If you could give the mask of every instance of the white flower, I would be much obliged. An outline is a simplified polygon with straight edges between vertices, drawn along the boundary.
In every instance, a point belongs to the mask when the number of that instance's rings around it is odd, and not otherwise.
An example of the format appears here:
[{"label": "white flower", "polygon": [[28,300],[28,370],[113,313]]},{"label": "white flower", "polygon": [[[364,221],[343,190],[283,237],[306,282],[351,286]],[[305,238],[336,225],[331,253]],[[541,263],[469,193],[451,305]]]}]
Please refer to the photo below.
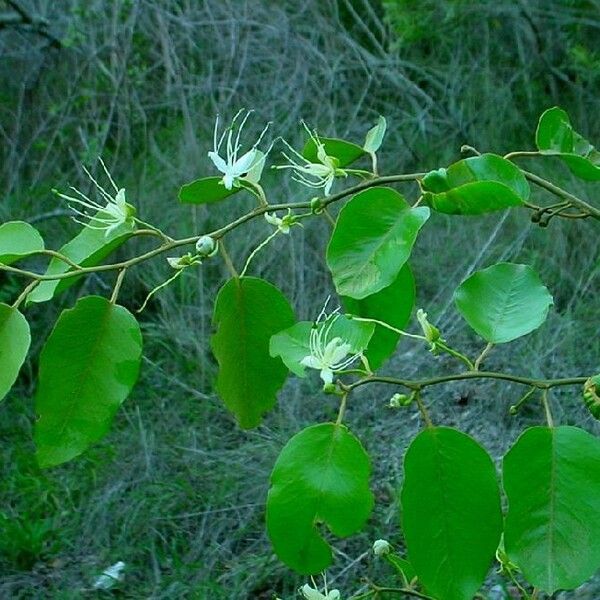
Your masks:
[{"label": "white flower", "polygon": [[93,587],[97,589],[107,590],[123,579],[124,576],[123,571],[125,567],[125,563],[119,560],[118,562],[107,568],[103,572],[96,580]]},{"label": "white flower", "polygon": [[[235,186],[239,186],[238,180],[252,172],[254,176],[250,180],[257,184],[264,162],[270,149],[265,154],[256,148],[271,124],[268,123],[253,146],[246,152],[238,158],[238,154],[241,148],[240,138],[242,130],[252,111],[247,111],[240,123],[234,140],[234,131],[238,119],[245,109],[241,109],[234,117],[229,127],[224,130],[219,139],[218,135],[219,117],[216,118],[213,140],[213,150],[207,153],[216,167],[223,175],[222,182],[226,189],[230,190]],[[226,159],[222,158],[219,153],[226,138]]]},{"label": "white flower", "polygon": [[72,186],[71,187],[78,197],[69,196],[53,190],[59,196],[67,201],[71,210],[79,216],[85,218],[87,222],[80,220],[76,217],[72,217],[75,221],[91,229],[104,230],[107,238],[115,229],[124,224],[133,225],[135,221],[135,208],[126,202],[124,188],[118,188],[101,158],[99,160],[116,194],[112,197],[92,176],[90,172],[83,166],[84,171],[96,187],[100,196],[107,202],[105,206],[91,199]]},{"label": "white flower", "polygon": [[376,556],[381,556],[390,553],[391,547],[390,543],[383,539],[377,539],[373,544],[373,551]]},{"label": "white flower", "polygon": [[281,233],[285,234],[289,234],[290,229],[294,222],[294,218],[291,214],[291,210],[288,209],[288,214],[283,216],[282,218],[278,217],[276,213],[272,213],[266,212],[264,215],[266,221],[270,224],[277,228]]},{"label": "white flower", "polygon": [[167,262],[172,268],[177,270],[181,270],[194,265],[198,265],[202,264],[201,260],[198,257],[194,256],[190,253],[186,253],[186,254],[180,257],[167,257]]},{"label": "white flower", "polygon": [[339,317],[339,308],[327,316],[325,312],[329,297],[316,321],[311,329],[309,343],[310,355],[305,356],[301,361],[302,365],[319,370],[322,381],[327,385],[333,383],[333,374],[350,366],[356,359],[360,357],[360,353],[355,353],[348,357],[352,350],[352,346],[339,337],[330,337],[333,326]]},{"label": "white flower", "polygon": [[284,157],[288,160],[289,164],[276,166],[277,169],[291,169],[295,172],[292,178],[302,184],[312,188],[323,188],[326,196],[330,193],[335,177],[346,177],[347,173],[343,170],[338,168],[338,160],[334,157],[327,155],[325,149],[324,145],[315,131],[311,131],[303,121],[303,125],[317,149],[317,153],[318,163],[312,163],[295,150],[284,139],[283,141],[291,152],[296,158],[291,158],[287,153],[282,153]]},{"label": "white flower", "polygon": [[324,594],[306,584],[301,588],[302,594],[306,600],[340,600],[340,592],[336,589],[331,590],[326,594]]}]

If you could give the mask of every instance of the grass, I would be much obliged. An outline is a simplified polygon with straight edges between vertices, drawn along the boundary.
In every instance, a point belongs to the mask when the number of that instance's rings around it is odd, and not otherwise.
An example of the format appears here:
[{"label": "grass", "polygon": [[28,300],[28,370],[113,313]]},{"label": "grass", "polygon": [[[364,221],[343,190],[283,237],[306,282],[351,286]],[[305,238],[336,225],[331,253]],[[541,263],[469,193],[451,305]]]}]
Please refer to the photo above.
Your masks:
[{"label": "grass", "polygon": [[[592,140],[600,137],[595,121],[597,70],[581,63],[594,60],[585,2],[482,3],[477,12],[460,2],[444,2],[437,37],[405,40],[395,11],[405,3],[350,2],[184,1],[67,2],[37,5],[66,46],[58,51],[26,31],[1,30],[0,181],[0,219],[32,218],[55,247],[70,238],[74,226],[49,191],[51,187],[85,186],[79,165],[103,156],[145,220],[156,220],[174,235],[205,231],[232,218],[252,201],[223,203],[223,210],[181,207],[174,201],[179,185],[209,172],[208,152],[215,113],[230,114],[242,106],[257,108],[248,136],[270,119],[290,142],[300,141],[302,117],[325,133],[360,140],[380,112],[390,123],[380,165],[384,173],[437,167],[457,158],[463,142],[500,152],[532,143],[536,116],[549,105],[559,102]],[[16,388],[0,408],[0,472],[0,598],[61,598],[102,597],[89,589],[98,573],[119,560],[127,562],[126,580],[113,595],[126,598],[291,599],[301,580],[275,560],[264,532],[264,499],[273,462],[284,442],[304,425],[332,418],[337,407],[314,380],[289,379],[277,407],[256,431],[240,432],[211,389],[216,367],[208,347],[212,304],[227,271],[217,261],[183,277],[156,297],[143,317],[146,356],[141,382],[116,419],[110,435],[79,460],[43,473],[33,462],[31,436],[37,353],[60,308],[71,305],[77,294],[105,291],[112,281],[94,278],[50,307],[32,307],[27,313],[35,333],[33,353]],[[595,224],[554,222],[544,231],[531,224],[525,212],[471,219],[436,217],[419,240],[413,259],[419,302],[450,341],[476,354],[480,345],[466,329],[452,305],[452,291],[469,273],[501,259],[533,264],[555,295],[555,309],[541,331],[491,353],[488,365],[543,376],[598,372],[598,244]],[[413,411],[386,409],[391,389],[363,389],[350,402],[346,420],[366,446],[374,461],[375,513],[364,533],[337,543],[333,583],[348,597],[365,573],[383,580],[391,575],[367,553],[373,540],[381,536],[399,545],[397,496],[404,450],[421,425]],[[523,391],[514,387],[468,382],[434,389],[424,397],[436,422],[454,425],[476,436],[498,461],[523,426],[541,420],[533,405],[513,419],[506,412]],[[333,288],[322,258],[330,227],[324,219],[281,239],[262,253],[252,270],[284,289],[299,318],[312,318]],[[425,348],[405,343],[385,371],[410,376],[453,368],[449,358],[432,359]],[[134,309],[169,270],[161,259],[134,272],[125,289],[124,303]],[[556,420],[599,430],[585,413],[574,389],[552,397]],[[235,234],[227,247],[238,267],[267,230],[261,222]],[[554,176],[558,183],[593,201],[593,187],[576,183],[560,166],[527,163],[527,168]],[[269,172],[265,184],[273,200],[306,197],[306,192]],[[427,5],[409,8],[410,24],[427,23]],[[0,293],[14,298],[16,281],[5,277]],[[598,594],[593,584],[564,598]],[[529,52],[531,36],[537,36],[536,52]],[[579,63],[568,58],[581,46]]]}]

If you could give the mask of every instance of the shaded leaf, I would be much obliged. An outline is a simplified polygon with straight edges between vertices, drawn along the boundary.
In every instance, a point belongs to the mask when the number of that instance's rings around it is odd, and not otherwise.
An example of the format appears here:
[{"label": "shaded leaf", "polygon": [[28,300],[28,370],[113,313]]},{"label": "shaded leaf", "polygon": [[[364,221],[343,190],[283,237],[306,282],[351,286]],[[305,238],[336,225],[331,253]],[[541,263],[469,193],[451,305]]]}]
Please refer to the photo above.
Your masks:
[{"label": "shaded leaf", "polygon": [[252,428],[259,424],[264,413],[274,406],[276,399],[276,392],[282,387],[288,372],[279,359],[269,356],[270,337],[293,324],[295,319],[288,301],[276,287],[261,279],[250,277],[230,279],[220,290],[215,303],[213,321],[217,329],[211,340],[212,349],[219,365],[216,386],[217,392],[227,407],[236,417],[243,428]]},{"label": "shaded leaf", "polygon": [[410,562],[427,593],[440,600],[470,600],[484,582],[501,537],[502,521],[499,489],[494,466],[488,454],[475,440],[463,433],[447,427],[431,427],[421,432],[412,442],[405,456],[405,477],[401,493],[402,525]]},{"label": "shaded leaf", "polygon": [[335,536],[345,537],[357,532],[363,527],[373,508],[373,496],[369,489],[370,463],[369,458],[359,441],[345,426],[326,423],[308,427],[290,439],[279,455],[273,470],[267,502],[267,530],[277,556],[291,568],[302,574],[315,574],[327,568],[332,562],[331,548],[321,536],[317,528],[317,523],[324,523]]},{"label": "shaded leaf", "polygon": [[222,177],[206,177],[194,181],[184,185],[180,188],[179,199],[180,203],[197,204],[207,204],[217,202],[239,192],[243,188],[239,187],[234,187],[230,190],[226,189],[222,182]]},{"label": "shaded leaf", "polygon": [[37,229],[25,222],[19,221],[6,222],[0,226],[0,263],[8,265],[22,258],[40,251],[44,249],[44,242]]},{"label": "shaded leaf", "polygon": [[[340,139],[332,138],[318,137],[323,144],[326,154],[336,158],[339,162],[338,166],[341,168],[348,166],[366,154],[365,150],[356,144]],[[317,148],[315,142],[310,138],[306,143],[302,151],[302,155],[310,162],[316,163],[320,162],[317,156]]]},{"label": "shaded leaf", "polygon": [[31,343],[30,328],[24,316],[15,308],[2,303],[0,307],[0,401],[4,398],[15,382],[27,355]]},{"label": "shaded leaf", "polygon": [[509,504],[505,522],[504,542],[507,555],[521,570],[531,584],[550,594],[559,589],[574,589],[591,577],[600,566],[600,439],[582,430],[568,425],[556,428],[534,427],[526,430],[505,456],[503,464],[503,481]]},{"label": "shaded leaf", "polygon": [[98,296],[89,296],[80,299],[73,308],[63,311],[41,352],[35,407],[39,417],[35,424],[34,435],[39,466],[46,467],[61,464],[79,455],[108,432],[115,413],[131,391],[138,377],[142,353],[142,338],[137,320],[123,307],[114,305],[106,299]]}]

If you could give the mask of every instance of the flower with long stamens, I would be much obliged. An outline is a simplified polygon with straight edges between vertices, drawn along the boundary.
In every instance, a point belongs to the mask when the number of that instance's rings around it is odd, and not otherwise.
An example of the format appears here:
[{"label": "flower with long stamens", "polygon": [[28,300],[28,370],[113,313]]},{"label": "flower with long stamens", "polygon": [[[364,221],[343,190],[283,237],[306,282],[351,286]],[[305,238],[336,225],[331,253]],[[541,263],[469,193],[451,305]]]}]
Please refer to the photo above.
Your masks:
[{"label": "flower with long stamens", "polygon": [[334,157],[327,155],[324,144],[315,131],[311,131],[303,121],[303,125],[317,150],[317,158],[319,162],[314,163],[308,160],[294,149],[291,145],[284,140],[282,140],[292,154],[293,158],[284,152],[281,152],[289,164],[275,166],[276,169],[290,169],[294,172],[293,179],[306,186],[313,188],[323,188],[325,196],[329,195],[331,188],[336,177],[347,177],[347,172],[338,167],[339,161]]},{"label": "flower with long stamens", "polygon": [[325,385],[333,383],[333,373],[346,369],[361,356],[361,353],[353,353],[351,345],[338,336],[332,336],[333,326],[340,316],[338,308],[328,315],[326,313],[327,300],[310,332],[309,341],[310,354],[301,359],[301,364],[320,371],[320,376]]},{"label": "flower with long stamens", "polygon": [[[134,227],[136,208],[125,201],[125,188],[118,188],[101,157],[99,160],[108,179],[114,190],[114,195],[109,194],[96,180],[84,166],[83,169],[96,188],[99,195],[107,204],[102,204],[93,200],[72,186],[71,188],[77,197],[64,194],[53,189],[53,192],[67,201],[69,207],[75,214],[73,220],[91,229],[104,230],[106,238],[116,229],[124,224]],[[80,218],[87,219],[83,222]]]},{"label": "flower with long stamens", "polygon": [[[242,131],[252,111],[247,111],[239,124],[236,123],[245,109],[241,109],[234,117],[230,125],[222,133],[219,138],[219,115],[216,119],[213,137],[213,150],[207,153],[217,169],[223,174],[222,183],[228,191],[235,187],[239,187],[240,183],[249,172],[254,172],[260,177],[260,168],[263,164],[271,148],[264,153],[257,149],[271,123],[266,125],[255,144],[242,155],[238,156],[242,146],[240,139]],[[221,157],[220,152],[225,141],[226,158]],[[237,125],[237,133],[235,131]]]},{"label": "flower with long stamens", "polygon": [[264,215],[265,220],[270,224],[277,228],[278,231],[284,234],[289,234],[290,229],[294,224],[301,225],[295,221],[295,217],[291,214],[291,210],[289,208],[287,214],[282,217],[278,217],[275,212],[271,213],[267,212]]}]

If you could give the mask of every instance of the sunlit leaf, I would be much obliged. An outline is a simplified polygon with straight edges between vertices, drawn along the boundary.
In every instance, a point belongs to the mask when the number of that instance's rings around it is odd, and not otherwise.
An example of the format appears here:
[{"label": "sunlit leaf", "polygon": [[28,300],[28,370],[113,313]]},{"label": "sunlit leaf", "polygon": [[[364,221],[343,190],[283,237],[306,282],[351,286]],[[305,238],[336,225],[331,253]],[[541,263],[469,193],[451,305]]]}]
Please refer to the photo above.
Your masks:
[{"label": "sunlit leaf", "polygon": [[401,522],[410,562],[427,593],[440,600],[471,600],[485,580],[501,536],[502,520],[499,488],[494,466],[488,454],[475,440],[463,433],[447,427],[432,427],[424,430],[413,440],[406,454],[404,465],[405,477],[401,494]]},{"label": "sunlit leaf", "polygon": [[31,339],[29,326],[24,316],[15,308],[4,304],[0,304],[0,401],[4,398],[13,385],[29,350]]},{"label": "sunlit leaf", "polygon": [[[327,155],[337,158],[339,162],[338,166],[341,168],[348,166],[366,154],[365,150],[354,143],[339,139],[331,138],[319,137],[320,141],[322,142]],[[302,154],[309,162],[318,163],[317,150],[315,142],[310,138],[306,143],[303,149]]]},{"label": "sunlit leaf", "polygon": [[556,106],[547,110],[541,115],[536,132],[536,144],[541,153],[559,156],[575,176],[590,181],[600,181],[600,152],[584,138],[573,129],[569,117],[565,111]]},{"label": "sunlit leaf", "polygon": [[240,191],[243,188],[237,187],[233,187],[230,191],[223,185],[221,177],[205,177],[184,185],[180,188],[179,197],[180,202],[191,204],[208,204],[220,201]]},{"label": "sunlit leaf", "polygon": [[505,522],[504,544],[508,556],[521,570],[531,584],[550,594],[559,589],[574,589],[591,577],[600,567],[600,439],[578,428],[565,426],[555,428],[535,427],[525,430],[503,460],[503,481],[509,504]]},{"label": "sunlit leaf", "polygon": [[538,276],[529,266],[509,263],[499,263],[473,274],[460,284],[454,295],[456,306],[469,325],[483,338],[490,343],[505,343],[532,332],[544,323],[553,300],[547,288],[543,285]]},{"label": "sunlit leaf", "polygon": [[482,214],[520,205],[529,198],[530,190],[528,183],[521,171],[511,162],[493,154],[482,155],[461,160],[446,168],[442,168],[429,173],[422,179],[422,187],[424,191],[424,201],[436,211],[449,214],[472,215]]},{"label": "sunlit leaf", "polygon": [[44,249],[44,242],[38,231],[28,223],[20,221],[13,221],[5,223],[0,226],[0,263],[8,265],[22,258],[40,251]]},{"label": "sunlit leaf", "polygon": [[261,279],[250,277],[230,279],[220,290],[215,303],[213,320],[217,329],[211,341],[213,351],[219,365],[216,386],[217,392],[227,407],[237,418],[241,427],[250,428],[257,426],[266,412],[274,406],[277,392],[282,386],[287,376],[288,371],[279,359],[269,355],[269,344],[272,335],[292,325],[295,321],[292,309],[284,296],[275,286]]},{"label": "sunlit leaf", "polygon": [[34,432],[38,462],[42,468],[57,465],[78,456],[107,433],[117,410],[130,393],[138,377],[142,352],[142,338],[138,322],[126,309],[98,296],[89,296],[80,299],[73,308],[63,311],[41,352],[35,407],[38,415]]},{"label": "sunlit leaf", "polygon": [[392,188],[378,187],[363,191],[352,198],[341,210],[327,250],[327,263],[332,273],[338,294],[357,299],[363,299],[391,285],[410,256],[419,231],[429,217],[429,209],[425,207],[411,208],[402,196]]},{"label": "sunlit leaf", "polygon": [[324,523],[335,536],[345,537],[357,532],[363,527],[373,508],[373,496],[369,489],[370,460],[359,441],[345,426],[326,423],[309,427],[294,436],[281,451],[271,476],[271,485],[267,501],[267,530],[277,555],[288,566],[303,574],[315,574],[327,568],[332,562],[332,553],[329,545],[320,534],[317,524]]}]

